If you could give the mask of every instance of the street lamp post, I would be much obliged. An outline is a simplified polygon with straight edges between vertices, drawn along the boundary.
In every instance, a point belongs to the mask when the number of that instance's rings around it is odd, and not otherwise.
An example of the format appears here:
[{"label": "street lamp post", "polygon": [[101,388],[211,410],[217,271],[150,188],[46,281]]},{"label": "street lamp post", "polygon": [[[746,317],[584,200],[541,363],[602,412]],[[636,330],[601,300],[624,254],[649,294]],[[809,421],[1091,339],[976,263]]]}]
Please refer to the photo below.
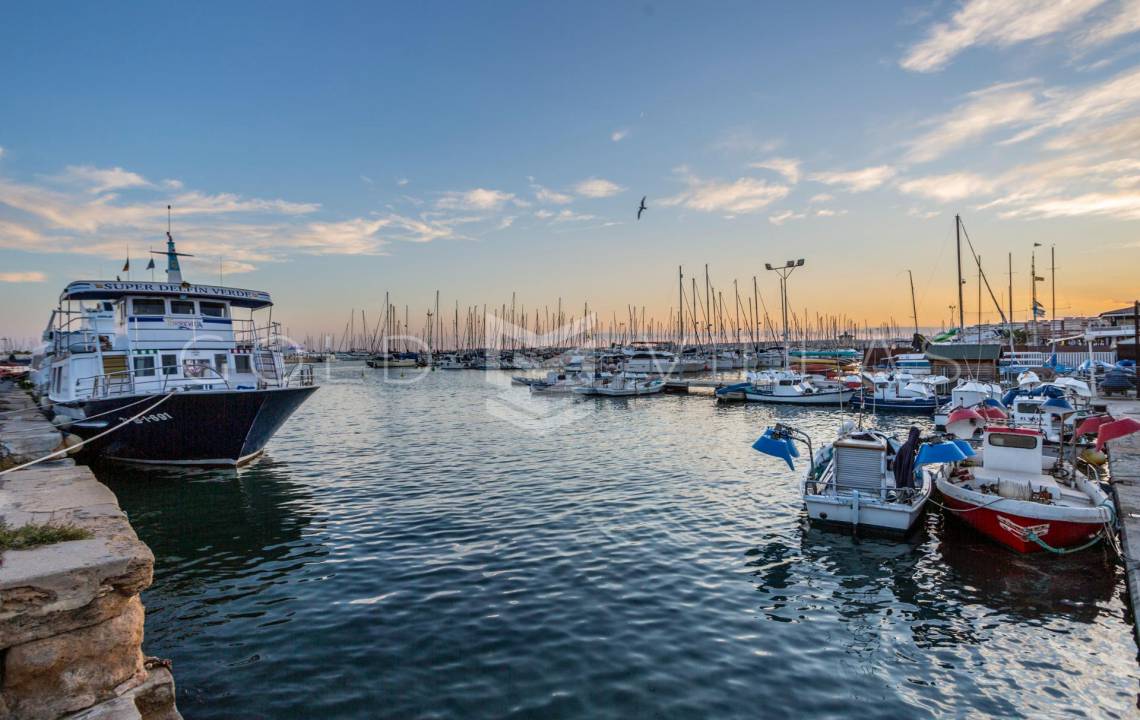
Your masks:
[{"label": "street lamp post", "polygon": [[784,368],[789,367],[789,350],[787,292],[787,279],[797,267],[801,267],[806,263],[803,258],[796,260],[788,260],[783,266],[776,266],[766,263],[765,269],[776,272],[780,277],[781,303],[783,324]]}]

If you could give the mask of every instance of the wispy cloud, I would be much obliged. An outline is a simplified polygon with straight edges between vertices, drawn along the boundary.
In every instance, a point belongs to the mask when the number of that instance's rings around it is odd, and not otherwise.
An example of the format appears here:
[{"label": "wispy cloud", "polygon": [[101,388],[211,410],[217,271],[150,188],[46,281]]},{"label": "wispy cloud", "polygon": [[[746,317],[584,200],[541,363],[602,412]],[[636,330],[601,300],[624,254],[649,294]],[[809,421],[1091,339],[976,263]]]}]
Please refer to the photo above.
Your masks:
[{"label": "wispy cloud", "polygon": [[25,272],[0,272],[0,282],[9,283],[31,283],[42,282],[46,280],[45,273],[37,271],[27,271]]},{"label": "wispy cloud", "polygon": [[682,168],[688,188],[676,195],[662,199],[659,204],[666,206],[682,206],[699,211],[739,214],[756,212],[787,196],[790,190],[787,186],[771,183],[751,177],[743,177],[733,181],[710,180],[702,179],[688,173]]},{"label": "wispy cloud", "polygon": [[1121,0],[1118,6],[1114,8],[1112,12],[1087,28],[1078,38],[1079,44],[1086,47],[1098,45],[1114,40],[1119,37],[1136,32],[1140,29],[1140,0]]},{"label": "wispy cloud", "polygon": [[109,191],[129,188],[150,186],[149,182],[139,174],[125,170],[121,167],[101,168],[85,165],[83,166],[68,166],[58,178],[61,182],[74,183],[83,187],[90,193],[97,194]]},{"label": "wispy cloud", "polygon": [[624,191],[626,189],[611,181],[601,178],[593,177],[582,181],[575,185],[574,189],[576,193],[582,196],[592,198],[601,198],[613,196]]},{"label": "wispy cloud", "polygon": [[553,190],[544,186],[536,184],[532,184],[536,200],[540,203],[545,204],[554,204],[559,205],[572,203],[573,199],[571,195]]},{"label": "wispy cloud", "polygon": [[827,202],[833,200],[834,198],[831,194],[824,193],[814,195],[810,198],[809,203],[813,204]]},{"label": "wispy cloud", "polygon": [[614,131],[611,135],[611,141],[615,143],[619,142],[629,136],[630,132],[628,129],[620,129]]},{"label": "wispy cloud", "polygon": [[1000,128],[1023,126],[1041,117],[1042,109],[1033,90],[1035,81],[997,85],[970,93],[966,97],[966,101],[947,114],[928,121],[930,129],[910,143],[907,158],[910,162],[927,162],[938,158],[970,141],[976,140]]},{"label": "wispy cloud", "polygon": [[771,170],[783,176],[789,183],[794,184],[798,183],[801,176],[800,160],[793,158],[774,157],[763,161],[751,163],[750,167],[757,169],[764,169]]},{"label": "wispy cloud", "polygon": [[404,186],[408,185],[411,181],[407,178],[401,178],[396,181],[397,186],[403,187]]},{"label": "wispy cloud", "polygon": [[903,181],[899,183],[899,189],[906,194],[922,197],[940,202],[950,202],[992,193],[995,187],[995,181],[976,174],[964,172],[930,176]]},{"label": "wispy cloud", "polygon": [[893,167],[886,165],[880,165],[857,170],[843,171],[828,171],[811,174],[810,179],[824,184],[838,186],[855,193],[868,191],[877,188],[892,178],[897,173]]},{"label": "wispy cloud", "polygon": [[941,69],[960,53],[973,46],[990,46],[1005,47],[1046,37],[1073,27],[1105,0],[967,0],[948,21],[934,24],[928,30],[925,38],[908,49],[900,63],[903,68],[917,72],[933,72]]},{"label": "wispy cloud", "polygon": [[476,188],[471,190],[459,192],[447,192],[437,201],[436,206],[442,209],[480,210],[485,211],[497,210],[507,203],[517,198],[514,194],[502,191],[482,188]]},{"label": "wispy cloud", "polygon": [[801,213],[797,213],[790,210],[786,210],[768,217],[769,222],[775,225],[781,225],[792,220],[802,219],[806,216]]}]

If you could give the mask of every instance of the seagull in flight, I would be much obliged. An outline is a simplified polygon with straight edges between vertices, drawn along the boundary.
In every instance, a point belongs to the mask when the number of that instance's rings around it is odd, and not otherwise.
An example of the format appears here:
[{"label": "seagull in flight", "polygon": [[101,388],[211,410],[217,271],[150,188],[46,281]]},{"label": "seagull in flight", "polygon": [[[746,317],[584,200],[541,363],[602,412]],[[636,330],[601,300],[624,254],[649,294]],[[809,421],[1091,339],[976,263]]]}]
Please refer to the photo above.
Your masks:
[{"label": "seagull in flight", "polygon": [[637,213],[637,218],[639,221],[643,212],[648,209],[646,205],[646,200],[647,196],[643,196],[639,207]]}]

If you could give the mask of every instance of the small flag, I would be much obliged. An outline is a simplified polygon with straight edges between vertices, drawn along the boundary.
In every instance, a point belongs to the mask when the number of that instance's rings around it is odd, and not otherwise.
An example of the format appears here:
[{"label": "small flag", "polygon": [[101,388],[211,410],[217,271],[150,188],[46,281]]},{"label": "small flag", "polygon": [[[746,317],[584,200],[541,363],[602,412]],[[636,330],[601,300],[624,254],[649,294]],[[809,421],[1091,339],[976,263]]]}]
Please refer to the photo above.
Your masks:
[{"label": "small flag", "polygon": [[130,268],[130,263],[129,256],[126,260],[122,270],[122,272],[129,272]]},{"label": "small flag", "polygon": [[1046,308],[1039,302],[1035,302],[1033,310],[1034,317],[1041,317],[1047,315]]},{"label": "small flag", "polygon": [[155,263],[153,258],[151,258],[148,263],[148,264],[145,269],[151,270],[155,269]]},{"label": "small flag", "polygon": [[1044,282],[1046,278],[1039,276],[1035,276],[1034,279],[1035,282]]},{"label": "small flag", "polygon": [[121,281],[121,277],[117,275],[116,277],[116,281]]}]

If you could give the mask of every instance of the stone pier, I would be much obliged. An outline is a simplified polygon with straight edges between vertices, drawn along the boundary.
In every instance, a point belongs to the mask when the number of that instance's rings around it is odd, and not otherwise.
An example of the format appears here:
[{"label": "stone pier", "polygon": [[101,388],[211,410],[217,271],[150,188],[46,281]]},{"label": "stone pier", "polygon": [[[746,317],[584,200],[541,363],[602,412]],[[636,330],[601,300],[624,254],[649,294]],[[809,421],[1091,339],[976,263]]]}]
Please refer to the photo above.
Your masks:
[{"label": "stone pier", "polygon": [[[89,530],[90,537],[22,550],[9,550],[0,555],[0,719],[49,720],[75,718],[110,720],[178,720],[174,683],[167,661],[146,657],[142,651],[145,612],[138,594],[152,583],[154,556],[136,535],[112,492],[88,470],[65,458],[0,476],[0,519],[11,529],[34,523],[65,524]],[[0,385],[0,470],[62,447],[63,436],[38,412],[11,414],[12,410],[35,407],[29,396],[13,387]]]},{"label": "stone pier", "polygon": [[[1120,534],[1133,619],[1133,630],[1140,645],[1140,433],[1109,442],[1110,468],[1116,509],[1121,529]],[[1132,417],[1140,421],[1140,400],[1106,400],[1106,404],[1111,415],[1115,418]]]}]

